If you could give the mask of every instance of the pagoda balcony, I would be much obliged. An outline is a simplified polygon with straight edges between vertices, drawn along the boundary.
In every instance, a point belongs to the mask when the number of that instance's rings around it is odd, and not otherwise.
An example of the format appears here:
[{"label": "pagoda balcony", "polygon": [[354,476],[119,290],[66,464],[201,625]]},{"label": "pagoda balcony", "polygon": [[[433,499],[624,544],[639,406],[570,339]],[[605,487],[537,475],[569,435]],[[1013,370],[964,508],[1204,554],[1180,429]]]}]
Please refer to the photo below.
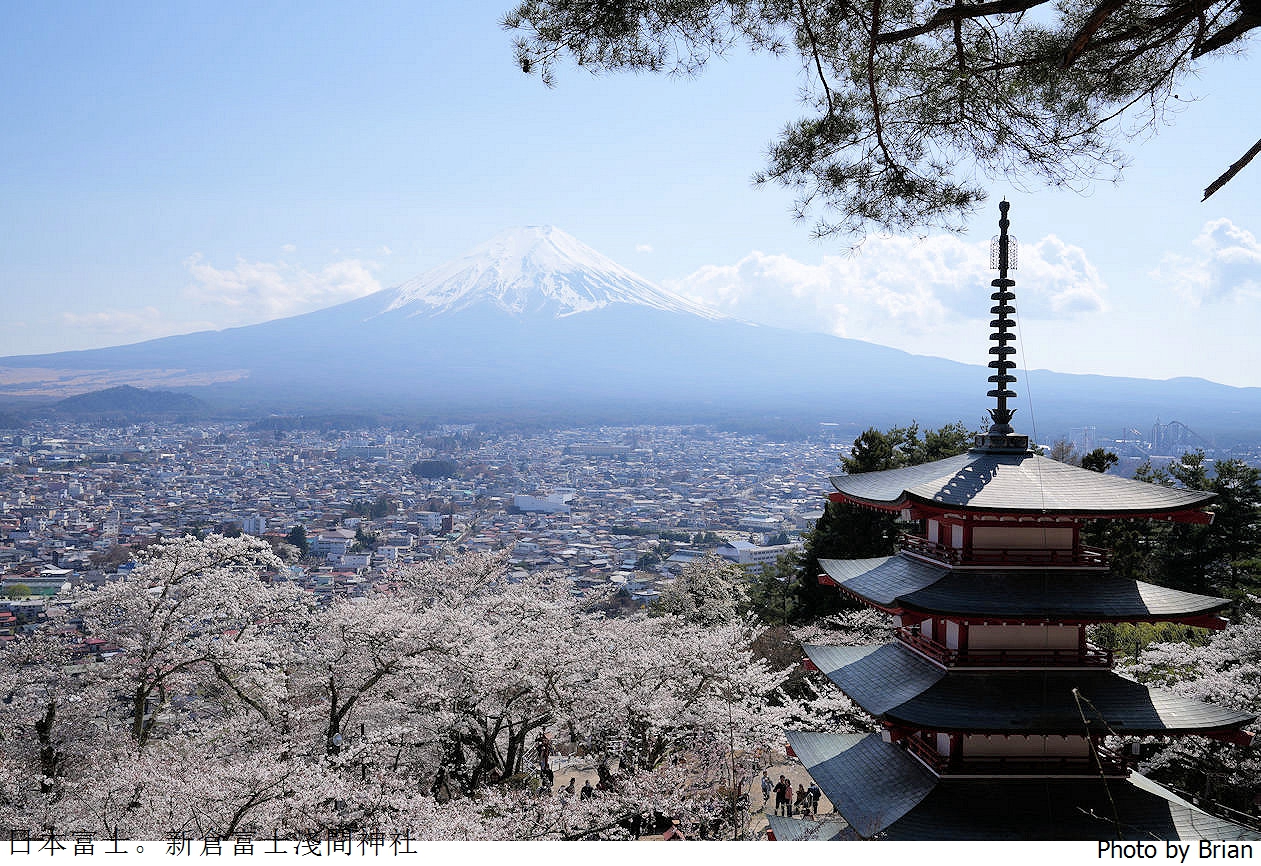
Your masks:
[{"label": "pagoda balcony", "polygon": [[903,533],[900,537],[900,546],[905,551],[951,565],[1022,566],[1061,566],[1101,568],[1109,566],[1109,554],[1107,550],[1083,545],[1073,549],[986,548],[976,547],[966,550],[933,542],[921,536]]},{"label": "pagoda balcony", "polygon": [[919,653],[946,667],[1010,667],[1014,668],[1045,667],[1075,667],[1110,668],[1113,663],[1113,653],[1088,643],[1082,648],[1060,649],[1047,648],[991,649],[952,649],[925,637],[909,628],[903,627],[898,630],[898,636],[901,641]]},{"label": "pagoda balcony", "polygon": [[1018,756],[953,756],[941,754],[931,743],[914,735],[903,737],[900,742],[918,759],[939,776],[1097,776],[1102,772],[1105,776],[1124,777],[1128,775],[1128,766],[1123,756],[1101,746],[1095,746],[1098,764],[1093,757],[1047,756],[1038,755]]}]

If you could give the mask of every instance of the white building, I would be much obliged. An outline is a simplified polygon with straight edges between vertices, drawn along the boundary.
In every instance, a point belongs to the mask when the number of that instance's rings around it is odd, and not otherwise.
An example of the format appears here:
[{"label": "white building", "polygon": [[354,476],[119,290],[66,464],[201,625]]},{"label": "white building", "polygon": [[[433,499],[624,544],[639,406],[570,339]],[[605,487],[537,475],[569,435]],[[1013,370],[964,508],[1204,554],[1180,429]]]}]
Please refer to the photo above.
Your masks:
[{"label": "white building", "polygon": [[774,566],[780,556],[790,552],[802,550],[803,545],[796,544],[761,546],[746,541],[733,541],[719,547],[714,551],[722,557],[738,564],[748,570],[755,571],[765,565]]},{"label": "white building", "polygon": [[355,542],[355,533],[345,529],[321,530],[315,537],[309,541],[310,551],[314,555],[328,558],[339,557],[347,553],[350,547]]},{"label": "white building", "polygon": [[571,513],[571,508],[567,501],[572,497],[573,493],[554,493],[544,497],[538,497],[527,495],[513,495],[513,507],[521,512],[559,514],[567,515]]}]

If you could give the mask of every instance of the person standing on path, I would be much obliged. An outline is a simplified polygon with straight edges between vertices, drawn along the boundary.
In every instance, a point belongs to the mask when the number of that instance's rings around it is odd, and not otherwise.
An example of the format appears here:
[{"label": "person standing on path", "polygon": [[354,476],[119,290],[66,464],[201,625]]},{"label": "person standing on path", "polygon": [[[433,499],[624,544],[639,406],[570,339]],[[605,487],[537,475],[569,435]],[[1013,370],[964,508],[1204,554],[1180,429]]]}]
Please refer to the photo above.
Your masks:
[{"label": "person standing on path", "polygon": [[792,817],[792,802],[793,790],[790,782],[782,773],[774,789],[776,800],[775,812],[778,815],[783,807],[785,817]]},{"label": "person standing on path", "polygon": [[766,770],[764,770],[761,779],[761,788],[764,798],[763,809],[765,807],[773,791],[774,785]]}]

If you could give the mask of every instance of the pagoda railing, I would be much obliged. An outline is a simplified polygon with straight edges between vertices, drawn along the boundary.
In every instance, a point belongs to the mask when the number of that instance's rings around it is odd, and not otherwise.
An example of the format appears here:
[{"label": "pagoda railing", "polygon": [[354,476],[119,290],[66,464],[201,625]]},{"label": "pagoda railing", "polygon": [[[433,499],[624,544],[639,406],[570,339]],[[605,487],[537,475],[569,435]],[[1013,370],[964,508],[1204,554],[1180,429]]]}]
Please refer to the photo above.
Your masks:
[{"label": "pagoda railing", "polygon": [[1055,756],[1027,755],[995,756],[943,755],[928,740],[912,735],[903,738],[900,742],[938,775],[1082,775],[1097,774],[1101,768],[1106,776],[1124,776],[1128,772],[1124,756],[1101,746],[1095,746],[1099,764],[1090,756]]},{"label": "pagoda railing", "polygon": [[1099,667],[1111,667],[1113,660],[1112,652],[1087,643],[1084,648],[1032,648],[1006,649],[994,648],[958,650],[949,648],[906,628],[898,630],[900,639],[919,652],[948,667],[988,666],[999,667],[1057,666],[1072,667],[1084,666]]},{"label": "pagoda railing", "polygon": [[924,537],[910,534],[902,534],[900,540],[902,549],[953,565],[1000,565],[1023,566],[1048,565],[1055,566],[1106,567],[1109,563],[1108,550],[1083,545],[1075,549],[1052,549],[1046,550],[1015,548],[986,548],[974,547],[967,551],[930,541]]}]

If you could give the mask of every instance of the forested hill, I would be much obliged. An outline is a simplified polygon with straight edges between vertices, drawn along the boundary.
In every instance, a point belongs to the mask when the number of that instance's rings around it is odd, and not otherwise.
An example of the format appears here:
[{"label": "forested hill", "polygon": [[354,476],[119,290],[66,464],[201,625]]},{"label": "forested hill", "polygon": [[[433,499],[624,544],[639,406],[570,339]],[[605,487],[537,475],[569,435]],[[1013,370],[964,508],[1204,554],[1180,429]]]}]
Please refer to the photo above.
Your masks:
[{"label": "forested hill", "polygon": [[204,402],[190,395],[168,391],[149,390],[124,385],[65,398],[53,404],[51,408],[61,415],[141,415],[200,414],[208,408]]}]

